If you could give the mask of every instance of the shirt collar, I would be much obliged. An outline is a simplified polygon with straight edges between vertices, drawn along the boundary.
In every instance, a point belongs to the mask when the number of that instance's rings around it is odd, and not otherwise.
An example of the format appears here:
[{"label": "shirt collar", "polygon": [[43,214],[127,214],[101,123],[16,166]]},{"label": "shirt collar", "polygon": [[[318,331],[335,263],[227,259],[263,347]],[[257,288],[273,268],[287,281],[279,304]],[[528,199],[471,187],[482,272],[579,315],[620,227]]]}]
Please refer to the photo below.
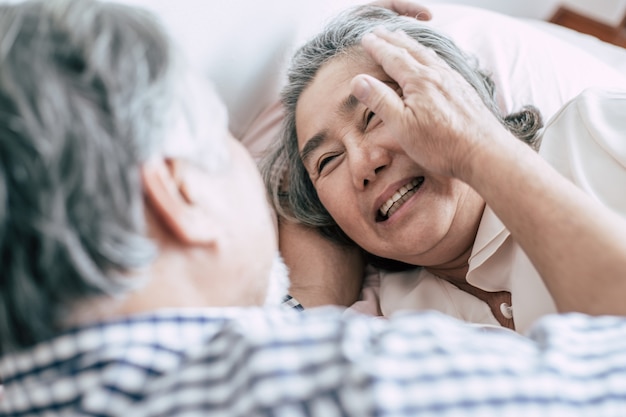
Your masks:
[{"label": "shirt collar", "polygon": [[469,260],[469,267],[466,280],[471,284],[487,291],[511,291],[509,282],[511,267],[510,257],[512,257],[510,232],[506,228],[490,207],[486,206],[481,220]]}]

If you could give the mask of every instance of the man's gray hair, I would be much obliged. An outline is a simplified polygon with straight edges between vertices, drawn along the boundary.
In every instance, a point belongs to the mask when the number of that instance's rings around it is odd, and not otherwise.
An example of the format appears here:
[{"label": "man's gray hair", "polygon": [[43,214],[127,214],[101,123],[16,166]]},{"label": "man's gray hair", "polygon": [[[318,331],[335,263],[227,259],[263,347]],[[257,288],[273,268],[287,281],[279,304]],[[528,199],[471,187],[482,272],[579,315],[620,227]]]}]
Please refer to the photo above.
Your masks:
[{"label": "man's gray hair", "polygon": [[[299,155],[296,125],[296,106],[301,95],[313,81],[320,68],[337,57],[349,56],[359,52],[358,47],[363,36],[381,25],[392,31],[402,30],[422,44],[432,49],[452,68],[461,74],[478,93],[487,107],[517,136],[532,145],[541,126],[541,118],[537,110],[527,106],[520,112],[504,117],[500,113],[495,97],[495,86],[490,76],[479,69],[476,60],[462,52],[450,39],[412,18],[401,16],[382,8],[370,6],[359,6],[347,10],[331,21],[322,32],[309,41],[296,52],[287,73],[288,81],[282,92],[282,100],[285,110],[282,136],[262,162],[261,169],[271,201],[280,216],[318,229],[326,236],[339,243],[354,245],[352,241],[337,225],[320,201]],[[396,267],[391,263],[372,256],[371,260],[380,260],[381,264]]]},{"label": "man's gray hair", "polygon": [[[185,110],[181,104],[185,100],[173,47],[160,24],[145,11],[118,4],[86,0],[34,0],[0,7],[0,354],[32,345],[55,334],[74,304],[90,297],[121,294],[141,284],[128,273],[149,266],[156,253],[155,245],[148,239],[140,174],[140,164],[153,156],[166,153],[196,155],[195,145],[168,142],[172,125]],[[216,123],[226,129],[224,106],[215,105],[220,115]],[[204,155],[212,153],[206,143]],[[224,152],[216,145],[216,155]]]}]

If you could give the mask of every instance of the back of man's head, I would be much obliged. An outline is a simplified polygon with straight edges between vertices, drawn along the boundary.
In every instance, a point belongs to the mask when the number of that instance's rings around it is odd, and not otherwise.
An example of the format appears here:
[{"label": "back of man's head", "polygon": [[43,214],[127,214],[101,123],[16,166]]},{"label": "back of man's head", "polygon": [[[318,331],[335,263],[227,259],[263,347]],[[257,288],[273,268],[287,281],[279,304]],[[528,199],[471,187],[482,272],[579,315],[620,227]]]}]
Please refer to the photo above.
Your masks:
[{"label": "back of man's head", "polygon": [[76,301],[104,294],[117,294],[137,284],[124,272],[148,265],[155,255],[154,245],[147,239],[139,166],[161,143],[163,136],[163,115],[171,104],[172,49],[160,26],[147,14],[124,6],[84,0],[38,0],[0,7],[0,354],[31,345],[56,333],[65,313]]}]

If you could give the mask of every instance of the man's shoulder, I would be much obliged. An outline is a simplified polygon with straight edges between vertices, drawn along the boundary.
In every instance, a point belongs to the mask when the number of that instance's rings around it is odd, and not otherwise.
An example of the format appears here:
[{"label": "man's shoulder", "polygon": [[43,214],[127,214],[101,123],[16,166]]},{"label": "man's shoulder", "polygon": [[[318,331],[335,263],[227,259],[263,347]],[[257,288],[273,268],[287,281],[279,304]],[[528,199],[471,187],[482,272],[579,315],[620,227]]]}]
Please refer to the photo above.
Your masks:
[{"label": "man's shoulder", "polygon": [[[268,323],[278,321],[281,315],[289,316],[298,314],[284,310],[273,312],[251,309],[169,309],[74,327],[52,339],[25,350],[7,355],[0,360],[0,374],[5,385],[4,400],[0,405],[0,410],[21,415],[33,415],[49,410],[56,410],[59,414],[128,415],[124,410],[150,398],[152,392],[175,378],[179,371],[188,368],[190,363],[217,357],[224,363],[230,357],[237,357],[237,350],[227,341],[237,339],[236,344],[244,348],[255,345],[254,339],[244,336],[250,329],[268,327]],[[206,378],[214,377],[215,372],[206,372]],[[217,354],[207,353],[206,348],[213,349]]]},{"label": "man's shoulder", "polygon": [[[550,367],[533,366],[557,352],[561,357],[588,351],[588,338],[606,341],[607,354],[619,359],[626,356],[622,351],[608,348],[626,333],[626,320],[593,319],[583,316],[554,316],[536,329],[534,334],[539,344],[511,332],[488,332],[434,312],[404,313],[388,319],[357,315],[346,316],[341,308],[317,308],[300,312],[282,309],[247,308],[160,312],[89,326],[71,331],[29,351],[3,359],[1,371],[6,383],[5,401],[0,404],[0,410],[20,415],[36,415],[52,409],[58,414],[121,415],[177,415],[183,410],[189,413],[246,416],[267,412],[276,415],[293,415],[293,407],[308,407],[348,415],[369,415],[378,410],[432,410],[434,406],[450,411],[467,401],[476,401],[463,389],[471,379],[486,404],[496,404],[501,398],[492,396],[504,389],[521,397],[537,395],[531,380],[568,379],[568,369],[564,368],[556,375]],[[595,355],[601,363],[604,356]],[[426,393],[417,398],[415,392]],[[492,389],[496,383],[500,391]]]}]

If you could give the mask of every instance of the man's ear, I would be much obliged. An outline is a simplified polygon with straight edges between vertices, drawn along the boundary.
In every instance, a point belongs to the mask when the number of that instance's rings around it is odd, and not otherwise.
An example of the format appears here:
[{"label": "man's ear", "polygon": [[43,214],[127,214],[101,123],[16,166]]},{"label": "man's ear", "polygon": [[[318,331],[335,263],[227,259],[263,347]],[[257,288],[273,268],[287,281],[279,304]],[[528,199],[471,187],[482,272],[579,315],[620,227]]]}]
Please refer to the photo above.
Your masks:
[{"label": "man's ear", "polygon": [[155,215],[162,225],[166,229],[176,238],[185,244],[196,245],[207,245],[214,244],[217,237],[215,224],[196,202],[195,203],[188,193],[188,183],[191,179],[189,167],[182,160],[172,159],[155,159],[143,164],[141,168],[142,183],[147,202]]}]

